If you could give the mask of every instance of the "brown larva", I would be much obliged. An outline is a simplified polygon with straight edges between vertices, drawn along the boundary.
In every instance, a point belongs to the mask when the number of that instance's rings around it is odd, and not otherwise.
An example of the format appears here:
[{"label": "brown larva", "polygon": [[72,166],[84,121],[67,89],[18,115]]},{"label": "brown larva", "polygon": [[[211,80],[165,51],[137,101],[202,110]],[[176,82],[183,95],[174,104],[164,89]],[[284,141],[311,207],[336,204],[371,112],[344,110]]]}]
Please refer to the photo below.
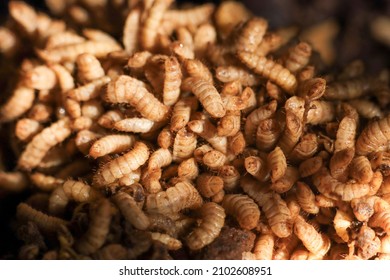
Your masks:
[{"label": "brown larva", "polygon": [[245,229],[250,230],[256,227],[256,226],[259,221],[260,215],[260,211],[257,205],[249,196],[241,194],[231,194],[225,195],[222,202],[222,206],[225,210],[227,214],[234,216],[237,220],[241,228]]},{"label": "brown larva", "polygon": [[299,204],[305,212],[312,214],[316,214],[319,212],[319,208],[316,204],[315,195],[308,185],[306,183],[298,181],[296,185],[296,194],[297,200]]},{"label": "brown larva", "polygon": [[67,223],[66,221],[59,218],[47,215],[40,211],[33,208],[25,203],[21,203],[17,206],[16,213],[16,217],[20,220],[24,222],[31,221],[35,223],[38,227],[40,229],[44,232],[56,232],[61,225],[66,225]]},{"label": "brown larva", "polygon": [[105,73],[99,61],[96,57],[89,53],[83,53],[78,56],[76,60],[77,70],[78,70],[77,74],[78,80],[85,84],[101,78],[105,75]]},{"label": "brown larva", "polygon": [[221,177],[206,173],[201,173],[196,179],[196,185],[197,189],[201,195],[207,198],[209,198],[215,195],[221,191],[224,187],[224,183]]},{"label": "brown larva", "polygon": [[146,203],[146,211],[152,213],[171,214],[178,213],[180,210],[188,208],[193,209],[199,208],[203,202],[203,201],[197,190],[195,188],[190,182],[186,181],[182,181],[175,184],[175,186],[169,188],[165,191],[160,192],[155,194],[151,194],[147,196]]},{"label": "brown larva", "polygon": [[294,228],[294,232],[297,236],[302,242],[305,247],[312,253],[316,255],[323,256],[327,253],[330,248],[331,243],[329,238],[325,234],[321,234],[317,232],[313,226],[309,224],[300,216],[298,216],[295,221]]},{"label": "brown larva", "polygon": [[173,159],[173,161],[178,162],[182,161],[191,157],[196,147],[197,142],[197,138],[195,134],[191,132],[186,130],[186,128],[181,128],[177,133],[174,139],[172,155]]},{"label": "brown larva", "polygon": [[126,193],[122,192],[119,192],[111,198],[113,202],[117,205],[126,221],[128,222],[136,228],[140,230],[145,230],[149,227],[150,223],[149,219],[146,215],[138,206],[135,201],[133,197]]},{"label": "brown larva", "polygon": [[112,217],[111,206],[110,202],[106,199],[103,199],[97,203],[93,212],[91,215],[90,221],[88,229],[81,238],[77,241],[75,245],[75,249],[82,254],[88,255],[89,254],[94,253],[103,246],[104,242],[105,243]]},{"label": "brown larva", "polygon": [[107,184],[113,183],[116,180],[128,174],[137,169],[147,161],[149,157],[149,149],[144,143],[140,142],[136,142],[133,149],[125,154],[115,159],[100,167],[94,177],[94,185],[97,187],[103,187]]},{"label": "brown larva", "polygon": [[255,54],[247,52],[238,52],[239,59],[250,69],[256,73],[265,77],[269,79],[273,82],[278,85],[282,88],[287,92],[291,94],[295,92],[297,85],[297,81],[294,75],[292,75],[290,71],[279,64],[263,56],[259,56]]},{"label": "brown larva", "polygon": [[198,210],[201,221],[199,225],[188,235],[186,239],[188,247],[192,250],[197,250],[201,249],[215,240],[218,236],[224,224],[225,218],[225,210],[218,204],[211,202],[206,203]]},{"label": "brown larva", "polygon": [[66,139],[70,135],[71,131],[69,125],[69,119],[65,118],[54,123],[50,126],[44,129],[31,140],[24,151],[21,155],[18,162],[19,167],[23,169],[31,169],[37,166],[41,161],[49,149]]}]

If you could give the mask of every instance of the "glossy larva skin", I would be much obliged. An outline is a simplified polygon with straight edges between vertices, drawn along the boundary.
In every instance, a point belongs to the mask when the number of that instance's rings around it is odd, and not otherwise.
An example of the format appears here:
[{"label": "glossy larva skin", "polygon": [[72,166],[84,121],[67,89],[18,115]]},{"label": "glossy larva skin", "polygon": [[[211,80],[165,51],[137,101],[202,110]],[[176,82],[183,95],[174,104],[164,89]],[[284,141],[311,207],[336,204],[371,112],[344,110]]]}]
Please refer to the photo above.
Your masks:
[{"label": "glossy larva skin", "polygon": [[359,155],[366,155],[372,152],[377,151],[385,150],[387,147],[387,143],[390,138],[390,115],[389,115],[379,120],[370,123],[364,128],[362,132],[357,139],[356,144],[356,153]]},{"label": "glossy larva skin", "polygon": [[220,95],[214,86],[210,83],[206,81],[199,78],[189,78],[191,79],[190,83],[192,84],[191,90],[198,99],[205,109],[212,117],[219,118],[223,117],[226,113],[226,109],[225,109]]},{"label": "glossy larva skin", "polygon": [[19,167],[23,169],[30,170],[38,165],[41,161],[47,152],[53,147],[63,141],[70,135],[71,131],[68,118],[64,118],[54,123],[50,126],[45,128],[32,139],[27,146],[20,157],[18,163]]},{"label": "glossy larva skin", "polygon": [[168,107],[163,104],[157,99],[147,90],[142,82],[129,76],[122,75],[117,78],[108,84],[107,91],[104,98],[107,102],[114,103],[128,103],[132,106],[144,117],[152,121],[160,121],[164,120],[167,116],[168,111]]},{"label": "glossy larva skin", "polygon": [[89,156],[95,158],[102,157],[109,154],[116,153],[120,153],[130,149],[135,142],[135,137],[131,135],[112,134],[103,137],[93,142],[93,143],[89,150]]},{"label": "glossy larva skin", "polygon": [[93,180],[95,186],[101,188],[108,184],[112,183],[116,180],[136,170],[148,160],[149,156],[149,149],[144,143],[140,142],[136,142],[133,149],[125,154],[115,159],[110,161],[104,165],[100,167],[95,175]]},{"label": "glossy larva skin", "polygon": [[274,61],[270,60],[263,56],[258,56],[255,54],[243,51],[238,53],[239,58],[245,65],[256,73],[270,79],[282,88],[287,92],[291,94],[295,92],[297,85],[297,81],[294,75],[290,71]]},{"label": "glossy larva skin", "polygon": [[169,188],[165,191],[162,191],[158,193],[148,195],[146,201],[146,211],[152,213],[170,214],[177,213],[183,209],[189,208],[194,209],[198,208],[202,205],[203,201],[200,195],[194,186],[190,182],[186,181],[182,181]]},{"label": "glossy larva skin", "polygon": [[201,219],[201,223],[189,234],[186,240],[187,242],[187,246],[192,250],[197,250],[201,249],[209,244],[217,238],[224,224],[226,215],[224,208],[217,204],[213,202],[208,202],[203,205],[198,211]]}]

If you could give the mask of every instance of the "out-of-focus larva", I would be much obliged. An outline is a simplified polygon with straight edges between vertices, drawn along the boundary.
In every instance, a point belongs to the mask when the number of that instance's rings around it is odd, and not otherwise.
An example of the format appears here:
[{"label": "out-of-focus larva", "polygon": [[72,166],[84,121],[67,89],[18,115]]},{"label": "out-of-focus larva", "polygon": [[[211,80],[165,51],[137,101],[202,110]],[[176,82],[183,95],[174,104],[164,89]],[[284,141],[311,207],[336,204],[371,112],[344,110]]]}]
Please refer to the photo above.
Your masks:
[{"label": "out-of-focus larva", "polygon": [[167,234],[156,232],[151,232],[151,239],[156,241],[160,242],[166,246],[168,250],[179,250],[182,246],[182,245],[181,241]]},{"label": "out-of-focus larva", "polygon": [[208,46],[213,44],[216,42],[217,38],[217,32],[215,28],[212,24],[208,23],[207,23],[200,25],[197,29],[194,35],[194,50],[197,58],[198,57],[204,57],[206,54]]},{"label": "out-of-focus larva", "polygon": [[265,160],[264,161],[261,157],[255,156],[245,157],[245,167],[246,171],[258,180],[262,182],[263,182],[269,179],[269,169]]},{"label": "out-of-focus larva", "polygon": [[71,121],[71,127],[73,131],[87,130],[91,128],[93,124],[93,120],[90,118],[83,116],[79,116],[81,117],[76,118]]},{"label": "out-of-focus larva", "polygon": [[196,147],[197,142],[197,138],[195,134],[191,132],[186,130],[186,128],[181,128],[177,133],[174,140],[173,147],[172,155],[173,161],[178,162],[182,161],[191,157]]},{"label": "out-of-focus larva", "polygon": [[265,33],[268,27],[268,23],[265,19],[257,17],[253,17],[246,22],[242,27],[236,41],[235,47],[238,52],[249,52],[251,53],[255,51],[257,46],[259,45],[262,40]]},{"label": "out-of-focus larva", "polygon": [[85,155],[88,155],[91,145],[100,137],[100,135],[96,133],[89,130],[83,130],[79,131],[74,139],[75,139],[75,144],[77,147],[77,149]]},{"label": "out-of-focus larva", "polygon": [[130,186],[140,181],[141,177],[141,168],[138,168],[137,170],[130,172],[132,173],[127,174],[119,179],[118,182],[119,185],[123,187],[126,186]]},{"label": "out-of-focus larva", "polygon": [[232,82],[238,80],[244,86],[254,86],[259,84],[260,83],[260,79],[256,76],[245,69],[237,66],[221,66],[216,69],[216,78],[220,81],[225,83],[230,82]]},{"label": "out-of-focus larva", "polygon": [[[354,148],[355,144],[355,140],[357,129],[357,122],[352,118],[348,116],[346,116],[340,121],[338,130],[337,131],[336,139],[335,144],[335,152],[348,148]],[[358,149],[358,144],[356,144],[356,149]],[[359,137],[360,139],[361,137],[362,133]]]},{"label": "out-of-focus larva", "polygon": [[163,17],[162,27],[164,31],[169,35],[173,29],[183,26],[193,26],[195,27],[209,20],[214,11],[215,7],[212,3],[208,3],[206,4],[200,5],[187,9],[173,9],[166,11]]},{"label": "out-of-focus larva", "polygon": [[319,171],[320,169],[323,165],[323,158],[320,156],[316,156],[305,160],[300,163],[299,168],[299,173],[302,178],[307,177],[312,175]]},{"label": "out-of-focus larva", "polygon": [[81,54],[85,53],[89,53],[93,55],[97,58],[105,57],[109,52],[120,50],[120,46],[116,43],[109,41],[97,41],[89,40],[87,41],[69,45],[61,46],[47,50],[38,50],[36,51],[39,57],[45,61],[52,63],[61,62],[71,61],[75,61],[77,57]]},{"label": "out-of-focus larva", "polygon": [[296,193],[297,200],[302,209],[306,212],[312,214],[316,214],[319,212],[319,208],[316,204],[315,196],[313,192],[308,185],[303,182],[298,181],[300,182],[297,182]]},{"label": "out-of-focus larva", "polygon": [[48,210],[50,214],[57,216],[62,216],[69,201],[69,199],[67,195],[66,195],[62,186],[60,186],[51,192],[48,204]]},{"label": "out-of-focus larva", "polygon": [[40,211],[33,208],[27,204],[22,202],[17,207],[16,212],[16,216],[20,221],[25,222],[31,221],[35,223],[38,227],[38,228],[44,232],[48,232],[48,233],[57,231],[61,225],[65,225],[68,223],[64,220],[51,216],[49,216]]},{"label": "out-of-focus larva", "polygon": [[157,137],[157,141],[158,145],[162,148],[167,149],[172,146],[174,142],[174,138],[175,138],[173,134],[168,127],[161,130]]},{"label": "out-of-focus larva", "polygon": [[171,122],[170,127],[171,131],[177,131],[181,129],[186,126],[186,125],[190,120],[191,112],[196,110],[198,106],[198,104],[197,100],[193,97],[188,97],[184,98],[181,98],[174,106],[170,122]]},{"label": "out-of-focus larva", "polygon": [[161,148],[152,153],[149,159],[148,165],[148,169],[151,170],[157,169],[170,165],[172,161],[172,155],[170,150]]},{"label": "out-of-focus larva", "polygon": [[280,196],[280,195],[271,191],[267,187],[259,185],[257,181],[253,179],[248,176],[243,176],[240,181],[240,184],[244,191],[246,193],[255,200],[258,205],[260,206],[266,217],[271,228],[275,235],[281,238],[287,237],[292,233],[292,229],[293,223],[290,211],[286,203]]},{"label": "out-of-focus larva", "polygon": [[196,183],[197,189],[203,197],[209,198],[215,195],[220,192],[223,188],[224,187],[224,183],[221,177],[212,175],[207,173],[204,173],[199,175],[196,179]]},{"label": "out-of-focus larva", "polygon": [[105,128],[112,129],[115,123],[125,118],[122,112],[118,110],[109,110],[101,116],[98,120],[98,124],[103,127]]},{"label": "out-of-focus larva", "polygon": [[182,178],[190,180],[194,180],[198,177],[199,173],[199,169],[196,161],[195,158],[192,157],[181,162],[178,167],[177,170],[178,175],[181,179]]},{"label": "out-of-focus larva", "polygon": [[263,37],[262,41],[260,43],[256,48],[254,52],[255,53],[260,56],[265,56],[269,53],[277,49],[283,44],[282,39],[282,37],[276,33],[269,33],[267,32]]},{"label": "out-of-focus larva", "polygon": [[222,190],[218,192],[218,193],[211,197],[211,201],[215,203],[221,203],[225,195],[225,192],[222,188]]},{"label": "out-of-focus larva", "polygon": [[302,119],[296,114],[290,111],[286,112],[286,126],[284,131],[279,140],[278,144],[279,146],[286,155],[290,154],[290,153],[294,148],[294,147],[298,142],[302,134],[304,125],[303,126]]},{"label": "out-of-focus larva", "polygon": [[77,241],[75,245],[75,249],[82,254],[88,255],[94,253],[103,246],[106,240],[107,234],[108,234],[112,217],[111,206],[110,202],[106,199],[102,199],[94,206],[96,207],[91,215],[90,221],[88,229],[81,238]]},{"label": "out-of-focus larva", "polygon": [[377,151],[382,151],[387,149],[387,144],[390,138],[390,115],[378,120],[373,121],[367,125],[359,136],[356,142],[356,153],[359,155],[366,155],[372,152]]},{"label": "out-of-focus larva", "polygon": [[355,240],[355,246],[357,249],[357,256],[365,260],[369,259],[373,257],[379,252],[380,252],[381,243],[380,239],[376,235],[375,231],[371,228],[365,225],[363,225],[360,229],[360,230]]},{"label": "out-of-focus larva", "polygon": [[81,36],[80,36],[73,31],[64,31],[64,32],[53,34],[48,37],[45,44],[45,49],[50,49],[61,46],[83,42],[86,40]]},{"label": "out-of-focus larva", "polygon": [[300,42],[289,50],[288,55],[284,64],[287,69],[294,73],[297,72],[306,66],[309,62],[312,50],[310,45],[308,43],[304,42]]},{"label": "out-of-focus larva", "polygon": [[193,37],[189,29],[185,27],[180,27],[175,30],[176,32],[177,38],[179,42],[183,44],[192,49],[194,49],[194,46]]},{"label": "out-of-focus larva", "polygon": [[258,206],[249,196],[241,194],[231,194],[225,195],[222,202],[222,206],[225,210],[227,214],[234,216],[237,220],[241,228],[245,229],[250,230],[256,227],[259,221],[260,215],[260,211]]},{"label": "out-of-focus larva", "polygon": [[0,121],[4,122],[5,121],[10,121],[19,117],[29,110],[32,106],[35,98],[34,89],[26,87],[22,85],[17,85],[12,94],[6,102],[6,103],[1,106],[0,111]]},{"label": "out-of-focus larva", "polygon": [[342,181],[347,179],[348,173],[348,167],[352,161],[354,157],[354,152],[355,152],[353,148],[346,148],[346,149],[335,152],[331,158],[329,164],[330,173],[335,179],[340,180]]},{"label": "out-of-focus larva", "polygon": [[187,60],[191,60],[195,59],[195,54],[193,49],[189,46],[185,45],[178,41],[174,41],[176,42],[171,43],[169,47],[170,47],[171,51],[178,57],[181,62]]},{"label": "out-of-focus larva", "polygon": [[180,65],[176,57],[172,56],[165,60],[165,73],[163,93],[163,104],[170,106],[175,104],[179,98],[180,94],[180,88],[182,76]]},{"label": "out-of-focus larva", "polygon": [[147,11],[147,16],[143,24],[140,29],[140,44],[144,49],[149,50],[155,47],[155,43],[157,35],[158,28],[165,12],[173,1],[171,0],[159,0],[153,2],[152,6]]},{"label": "out-of-focus larva", "polygon": [[202,160],[204,165],[213,170],[217,170],[221,167],[227,162],[227,158],[225,154],[221,153],[222,152],[215,150],[213,150],[208,152],[204,155]]},{"label": "out-of-focus larva", "polygon": [[36,18],[37,18],[37,14],[33,8],[29,5],[25,3],[20,1],[16,1],[9,4],[9,9],[10,15],[23,29],[28,35],[32,35],[36,28],[37,23]]},{"label": "out-of-focus larva", "polygon": [[241,114],[239,110],[234,111],[228,110],[225,115],[226,116],[222,117],[218,123],[217,130],[217,134],[220,136],[232,136],[236,134],[240,131],[241,123]]},{"label": "out-of-focus larva", "polygon": [[27,115],[27,117],[33,120],[37,121],[41,123],[44,123],[49,121],[53,113],[53,108],[47,104],[39,102],[32,106]]},{"label": "out-of-focus larva", "polygon": [[274,100],[267,104],[255,110],[249,114],[246,120],[244,130],[245,139],[249,145],[251,145],[255,143],[255,141],[254,137],[261,121],[268,119],[272,117],[276,111],[277,106],[277,102]]},{"label": "out-of-focus larva", "polygon": [[299,173],[297,168],[290,166],[288,166],[285,172],[281,178],[275,181],[271,184],[271,189],[279,193],[283,193],[286,192],[292,188],[295,183],[299,178]]},{"label": "out-of-focus larva", "polygon": [[115,159],[100,167],[94,177],[94,185],[97,187],[103,187],[107,184],[113,183],[115,180],[120,178],[136,170],[148,160],[149,156],[149,149],[144,143],[140,142],[136,142],[133,149],[125,154]]},{"label": "out-of-focus larva", "polygon": [[74,89],[70,90],[67,94],[69,98],[71,98],[76,101],[87,101],[95,98],[99,96],[100,95],[100,91],[105,85],[111,81],[110,77],[106,76],[103,76],[90,82],[84,85]]},{"label": "out-of-focus larva", "polygon": [[387,234],[388,236],[390,233],[390,209],[385,209],[381,211],[379,211],[372,216],[369,220],[368,225],[373,228],[377,227],[383,229]]},{"label": "out-of-focus larva", "polygon": [[20,140],[26,142],[30,141],[31,139],[43,129],[42,125],[37,121],[29,118],[25,118],[18,120],[15,127],[15,136]]},{"label": "out-of-focus larva", "polygon": [[274,251],[274,235],[272,234],[262,234],[257,240],[254,245],[253,252],[254,253],[250,253],[254,258],[252,259],[259,260],[272,260],[273,255]]},{"label": "out-of-focus larva", "polygon": [[225,137],[218,136],[216,127],[208,120],[206,119],[202,119],[200,120],[194,120],[189,122],[188,125],[189,129],[204,139],[208,142],[217,150],[225,154],[226,154],[227,150],[227,138]]},{"label": "out-of-focus larva", "polygon": [[267,78],[282,88],[287,92],[291,94],[295,92],[297,85],[297,81],[294,75],[292,75],[290,71],[279,64],[263,56],[259,56],[255,54],[247,52],[238,52],[238,56],[241,61],[250,69],[256,73]]},{"label": "out-of-focus larva", "polygon": [[277,147],[267,155],[267,162],[270,172],[271,182],[275,182],[282,178],[285,174],[287,169],[287,161],[285,156],[282,150],[278,147]]},{"label": "out-of-focus larva", "polygon": [[36,172],[31,174],[30,177],[31,182],[40,190],[42,191],[49,192],[57,188],[58,187],[63,185],[64,181],[64,180],[51,176],[43,174],[43,173]]},{"label": "out-of-focus larva", "polygon": [[96,120],[102,116],[105,111],[100,101],[99,101],[95,99],[93,100],[85,101],[81,107],[81,115],[85,117],[87,117],[93,120]]},{"label": "out-of-focus larva", "polygon": [[131,118],[126,118],[115,123],[113,127],[115,129],[119,131],[125,132],[140,133],[144,133],[149,132],[152,128],[154,124],[154,122],[148,119],[144,118],[138,118],[135,117]]},{"label": "out-of-focus larva", "polygon": [[260,150],[266,152],[267,152],[273,149],[278,141],[281,134],[282,133],[281,128],[277,120],[273,118],[269,118],[271,119],[267,119],[260,121],[257,129],[256,136],[256,147]]},{"label": "out-of-focus larva", "polygon": [[353,218],[350,214],[339,209],[338,209],[335,216],[333,221],[334,227],[335,230],[337,234],[344,242],[348,242],[350,239],[349,232],[348,234],[348,229],[352,226]]},{"label": "out-of-focus larva", "polygon": [[300,216],[298,216],[295,221],[294,228],[294,232],[297,236],[302,242],[305,247],[312,253],[316,255],[323,256],[327,253],[330,248],[331,243],[329,238],[325,234],[321,234],[317,232],[313,226],[308,223]]},{"label": "out-of-focus larva", "polygon": [[293,232],[291,235],[285,238],[282,238],[276,241],[275,244],[276,249],[273,255],[273,259],[276,260],[289,260],[291,255],[294,250],[298,245],[300,241]]},{"label": "out-of-focus larva", "polygon": [[136,109],[144,117],[152,121],[160,121],[164,120],[167,116],[168,111],[168,107],[163,104],[156,98],[142,85],[143,83],[136,79],[129,76],[121,75],[116,79],[112,81],[108,84],[107,91],[105,95],[105,101],[112,103],[128,103]]},{"label": "out-of-focus larva", "polygon": [[373,174],[373,170],[372,170],[370,162],[367,157],[363,156],[356,156],[352,161],[350,165],[350,176],[360,183],[368,183],[371,181]]},{"label": "out-of-focus larva", "polygon": [[98,250],[94,255],[94,259],[103,260],[123,260],[127,259],[127,253],[128,249],[122,245],[113,243],[105,246]]},{"label": "out-of-focus larva", "polygon": [[354,78],[356,79],[351,79],[344,81],[339,81],[334,83],[330,83],[327,87],[324,96],[326,99],[333,100],[348,100],[357,98],[363,95],[370,90],[373,86],[373,81],[367,78]]},{"label": "out-of-focus larva", "polygon": [[0,170],[0,189],[11,192],[21,192],[27,188],[29,184],[28,182],[28,178],[24,173],[16,171],[17,172],[5,172]]},{"label": "out-of-focus larva", "polygon": [[145,230],[149,227],[150,223],[148,216],[139,208],[135,201],[133,197],[128,194],[124,192],[118,192],[111,198],[113,202],[117,205],[126,221],[127,221],[136,228],[140,230]]},{"label": "out-of-focus larva", "polygon": [[224,224],[225,218],[225,212],[224,208],[217,204],[213,202],[209,202],[202,205],[202,206],[198,211],[201,221],[199,225],[189,234],[186,240],[187,242],[187,246],[192,250],[197,250],[201,249],[216,239],[219,235],[222,228]]},{"label": "out-of-focus larva", "polygon": [[12,57],[19,50],[20,46],[20,40],[16,34],[13,31],[6,27],[2,26],[0,29],[0,41],[1,39],[0,48],[0,53],[1,53],[6,57]]},{"label": "out-of-focus larva", "polygon": [[79,102],[69,98],[66,98],[64,101],[64,107],[69,116],[75,119],[81,117],[81,106]]},{"label": "out-of-focus larva", "polygon": [[355,100],[350,100],[348,103],[356,109],[360,116],[361,116],[368,119],[379,118],[383,117],[383,115],[382,111],[380,107],[374,103],[368,100],[362,99],[353,99]]},{"label": "out-of-focus larva", "polygon": [[151,213],[172,214],[177,213],[183,209],[189,208],[190,209],[194,209],[198,208],[202,205],[203,201],[200,195],[194,186],[190,182],[186,181],[181,181],[177,183],[176,182],[175,186],[169,188],[165,191],[162,191],[158,193],[148,195],[146,201],[146,211]]},{"label": "out-of-focus larva", "polygon": [[77,69],[77,74],[78,80],[85,84],[94,80],[102,78],[105,74],[103,69],[99,61],[96,57],[89,53],[85,53],[78,55],[76,61]]},{"label": "out-of-focus larva", "polygon": [[69,119],[65,118],[52,124],[51,126],[44,129],[31,140],[19,158],[18,162],[18,166],[23,169],[31,169],[37,166],[41,161],[47,152],[53,147],[64,140],[70,135],[71,131],[69,125]]},{"label": "out-of-focus larva", "polygon": [[192,83],[191,90],[196,97],[197,97],[204,108],[211,116],[216,118],[220,118],[224,116],[226,112],[220,95],[214,86],[210,83],[201,79],[197,78],[188,78],[192,80],[187,82]]},{"label": "out-of-focus larva", "polygon": [[325,101],[321,101],[315,100],[310,103],[310,106],[307,115],[306,119],[306,123],[309,124],[315,125],[320,124],[327,123],[331,121],[335,118],[335,111],[334,104],[330,102]]},{"label": "out-of-focus larva", "polygon": [[56,75],[52,69],[45,65],[40,65],[28,71],[24,74],[23,80],[25,85],[30,88],[41,90],[47,89],[51,89],[55,86],[57,82],[57,78]]},{"label": "out-of-focus larva", "polygon": [[371,188],[375,188],[373,185],[381,184],[382,180],[382,175],[379,171],[375,172],[372,179],[370,183],[366,184],[356,183],[356,181],[352,180],[343,183],[332,177],[329,172],[327,168],[323,167],[321,170],[312,176],[313,184],[317,187],[318,191],[328,197],[336,200],[340,199],[344,201],[349,201],[355,198],[359,198],[364,196],[368,194]]},{"label": "out-of-focus larva", "polygon": [[225,1],[220,4],[217,8],[214,15],[215,23],[218,30],[219,35],[224,39],[230,35],[233,30],[240,22],[248,20],[252,16],[250,11],[247,9],[243,3],[236,1]]},{"label": "out-of-focus larva", "polygon": [[95,200],[103,195],[101,195],[101,194],[94,189],[89,185],[83,182],[79,181],[72,180],[69,180],[65,181],[62,187],[64,192],[68,198],[77,202],[87,202]]},{"label": "out-of-focus larva", "polygon": [[141,9],[138,7],[134,7],[136,8],[131,9],[126,18],[123,29],[123,33],[122,42],[124,46],[127,53],[131,54],[137,49],[138,45],[138,38],[140,26],[141,13]]}]

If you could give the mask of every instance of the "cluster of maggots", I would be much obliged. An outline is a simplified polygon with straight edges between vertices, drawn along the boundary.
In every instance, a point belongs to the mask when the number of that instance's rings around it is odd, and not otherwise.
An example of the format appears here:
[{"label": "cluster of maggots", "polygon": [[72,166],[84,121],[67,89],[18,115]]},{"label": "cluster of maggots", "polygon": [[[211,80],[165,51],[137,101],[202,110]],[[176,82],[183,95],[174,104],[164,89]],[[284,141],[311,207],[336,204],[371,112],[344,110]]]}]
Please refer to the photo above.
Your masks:
[{"label": "cluster of maggots", "polygon": [[26,192],[30,195],[16,209],[17,235],[23,244],[18,250],[18,259],[143,259],[201,258],[204,248],[212,248],[224,227],[252,233],[257,237],[249,249],[241,252],[242,259],[390,259],[390,253],[390,118],[385,109],[390,102],[389,73],[385,70],[375,77],[365,76],[363,63],[356,60],[339,72],[318,76],[318,61],[310,44],[300,40],[296,28],[287,28],[270,31],[266,20],[252,15],[240,2],[226,1],[217,7],[212,4],[175,8],[172,0],[139,1],[112,1],[111,5],[124,5],[123,31],[119,40],[105,31],[90,28],[94,18],[102,19],[101,24],[112,24],[104,16],[104,1],[83,1],[84,7],[76,1],[46,1],[54,15],[71,16],[81,29],[79,33],[68,27],[65,21],[52,18],[19,1],[10,2],[10,19],[0,30],[0,50],[9,60],[22,53],[26,40],[34,49],[34,56],[27,57],[20,64],[9,95],[0,107],[0,121],[8,124],[12,151],[17,160],[14,170],[0,170],[0,189],[11,192]]}]

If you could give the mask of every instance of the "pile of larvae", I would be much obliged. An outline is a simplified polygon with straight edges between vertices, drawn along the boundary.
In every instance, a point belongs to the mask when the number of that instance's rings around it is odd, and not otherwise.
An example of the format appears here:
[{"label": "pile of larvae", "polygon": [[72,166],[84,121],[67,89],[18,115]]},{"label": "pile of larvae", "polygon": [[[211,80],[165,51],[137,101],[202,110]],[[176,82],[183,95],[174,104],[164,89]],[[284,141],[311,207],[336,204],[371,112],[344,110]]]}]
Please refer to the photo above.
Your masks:
[{"label": "pile of larvae", "polygon": [[[126,5],[122,10],[123,22],[120,36],[110,34],[109,29],[82,25],[105,16],[103,8],[94,10],[76,3],[93,5],[94,1],[47,1],[54,15],[64,14],[63,19],[51,17],[20,1],[9,2],[9,20],[0,29],[0,51],[10,61],[24,54],[12,77],[1,77],[12,81],[10,89],[0,105],[0,120],[7,133],[15,163],[14,169],[0,171],[0,190],[25,194],[17,206],[12,227],[21,243],[14,257],[22,259],[276,259],[390,259],[390,117],[386,108],[390,104],[389,73],[386,69],[374,76],[368,75],[359,59],[332,73],[317,72],[324,68],[319,55],[308,42],[300,40],[295,28],[269,30],[267,20],[253,15],[239,2],[227,1],[218,6],[212,4],[177,6],[173,0],[140,1],[109,1],[107,5]],[[320,41],[322,34],[312,34]],[[109,23],[108,19],[94,22]]]}]

